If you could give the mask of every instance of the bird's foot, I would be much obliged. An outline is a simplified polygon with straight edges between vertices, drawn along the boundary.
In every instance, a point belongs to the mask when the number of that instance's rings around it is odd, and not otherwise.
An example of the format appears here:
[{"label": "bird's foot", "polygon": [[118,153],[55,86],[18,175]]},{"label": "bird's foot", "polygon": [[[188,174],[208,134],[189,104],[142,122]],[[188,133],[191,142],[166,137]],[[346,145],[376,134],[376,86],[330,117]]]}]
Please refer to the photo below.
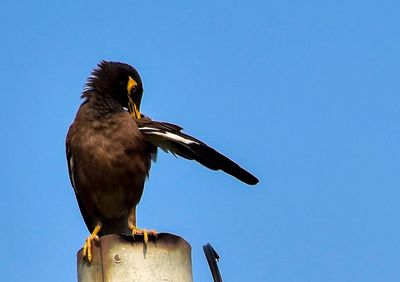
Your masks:
[{"label": "bird's foot", "polygon": [[143,235],[144,244],[147,245],[149,236],[155,236],[153,237],[157,238],[157,232],[154,230],[152,230],[140,229],[133,225],[130,225],[129,227],[131,231],[132,236],[134,239],[135,235]]},{"label": "bird's foot", "polygon": [[101,225],[96,225],[95,229],[94,230],[88,238],[87,238],[83,247],[82,255],[85,260],[85,257],[90,264],[92,261],[93,256],[92,253],[92,248],[93,242],[97,243],[99,240],[99,236],[97,235],[99,232],[101,228]]}]

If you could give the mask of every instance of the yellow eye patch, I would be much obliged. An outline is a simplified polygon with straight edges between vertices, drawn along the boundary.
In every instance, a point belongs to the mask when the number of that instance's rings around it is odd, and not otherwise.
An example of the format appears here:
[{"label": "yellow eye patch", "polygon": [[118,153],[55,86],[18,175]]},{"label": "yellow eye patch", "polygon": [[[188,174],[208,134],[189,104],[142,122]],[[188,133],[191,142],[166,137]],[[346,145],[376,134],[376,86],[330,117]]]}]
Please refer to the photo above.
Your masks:
[{"label": "yellow eye patch", "polygon": [[129,79],[127,85],[127,90],[128,94],[130,94],[133,88],[137,87],[138,85],[136,81],[130,76],[129,75]]}]

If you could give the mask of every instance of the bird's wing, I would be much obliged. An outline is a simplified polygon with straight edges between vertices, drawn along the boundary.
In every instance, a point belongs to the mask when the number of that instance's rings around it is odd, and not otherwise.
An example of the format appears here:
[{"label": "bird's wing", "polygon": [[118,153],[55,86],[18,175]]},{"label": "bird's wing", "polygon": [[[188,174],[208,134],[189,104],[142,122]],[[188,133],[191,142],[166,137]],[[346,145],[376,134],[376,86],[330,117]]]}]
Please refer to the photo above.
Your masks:
[{"label": "bird's wing", "polygon": [[75,186],[74,171],[74,161],[72,155],[70,144],[68,136],[67,135],[66,148],[66,152],[68,168],[69,176],[71,184],[74,190],[75,194],[77,194],[77,191]]},{"label": "bird's wing", "polygon": [[140,130],[147,141],[159,147],[163,150],[185,158],[191,160],[195,160],[208,168],[214,170],[221,170],[250,185],[254,185],[258,183],[258,179],[250,173],[231,160],[199,140],[181,132],[182,128],[176,125],[170,123],[154,121],[149,118],[145,117],[136,121]]},{"label": "bird's wing", "polygon": [[85,223],[89,231],[92,232],[94,227],[93,224],[94,223],[92,219],[89,215],[86,208],[83,204],[80,198],[80,196],[78,192],[78,187],[76,187],[75,172],[75,162],[73,157],[73,153],[70,144],[70,133],[69,131],[66,140],[66,152],[68,168],[70,180],[72,186],[74,190],[77,201],[82,215]]}]

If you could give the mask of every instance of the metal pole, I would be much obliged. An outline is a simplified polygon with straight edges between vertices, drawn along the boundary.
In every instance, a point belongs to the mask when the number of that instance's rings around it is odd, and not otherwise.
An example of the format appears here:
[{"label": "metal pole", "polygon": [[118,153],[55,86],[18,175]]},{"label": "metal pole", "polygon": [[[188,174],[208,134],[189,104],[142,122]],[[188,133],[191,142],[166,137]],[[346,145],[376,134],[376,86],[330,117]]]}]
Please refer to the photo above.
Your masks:
[{"label": "metal pole", "polygon": [[213,247],[212,247],[210,243],[207,243],[209,244],[203,246],[203,249],[210,268],[211,273],[213,277],[213,281],[216,282],[221,282],[223,281],[218,267],[217,262],[219,262],[220,257]]},{"label": "metal pole", "polygon": [[168,233],[159,233],[157,239],[150,238],[146,248],[143,242],[143,236],[136,236],[134,241],[131,236],[119,235],[107,235],[100,238],[99,244],[93,246],[93,260],[91,264],[82,258],[82,248],[77,254],[78,282],[94,282],[105,281],[109,282],[140,281],[173,281],[192,282],[191,246],[182,238]]}]

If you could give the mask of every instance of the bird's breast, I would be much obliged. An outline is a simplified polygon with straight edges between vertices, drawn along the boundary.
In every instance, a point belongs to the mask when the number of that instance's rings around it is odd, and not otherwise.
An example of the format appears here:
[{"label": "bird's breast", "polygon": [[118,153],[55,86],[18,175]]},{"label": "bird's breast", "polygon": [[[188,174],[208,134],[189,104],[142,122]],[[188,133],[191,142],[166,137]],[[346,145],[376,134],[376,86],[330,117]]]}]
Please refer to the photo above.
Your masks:
[{"label": "bird's breast", "polygon": [[75,183],[77,192],[84,201],[93,203],[95,210],[103,217],[108,218],[119,217],[127,213],[129,209],[138,203],[142,194],[144,183],[150,167],[150,154],[134,120],[126,113],[120,113],[103,120],[87,120],[78,116],[73,125],[73,133],[71,139],[71,151],[73,152],[76,172]]}]

